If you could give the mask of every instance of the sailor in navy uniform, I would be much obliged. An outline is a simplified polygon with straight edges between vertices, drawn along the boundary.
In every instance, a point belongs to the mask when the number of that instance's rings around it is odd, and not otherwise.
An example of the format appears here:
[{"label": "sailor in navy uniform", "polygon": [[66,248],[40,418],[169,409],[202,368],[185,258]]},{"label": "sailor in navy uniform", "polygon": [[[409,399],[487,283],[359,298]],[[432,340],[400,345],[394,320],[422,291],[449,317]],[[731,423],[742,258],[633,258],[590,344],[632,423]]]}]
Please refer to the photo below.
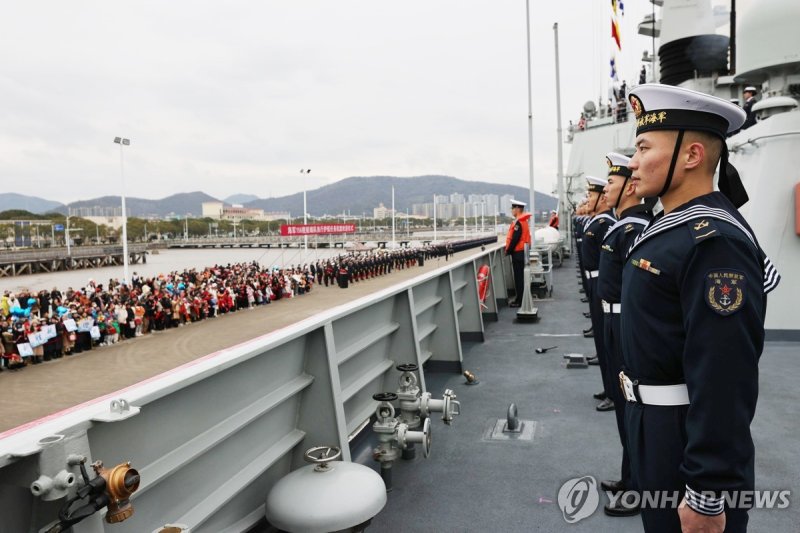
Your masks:
[{"label": "sailor in navy uniform", "polygon": [[[617,427],[622,447],[621,478],[617,481],[604,481],[600,484],[604,490],[615,492],[633,489],[627,441],[624,424],[625,400],[619,387],[615,385],[623,365],[620,341],[620,307],[622,284],[622,270],[628,250],[652,217],[649,206],[642,203],[635,193],[635,187],[631,180],[631,171],[627,166],[630,159],[623,155],[611,152],[606,157],[609,166],[608,184],[605,188],[606,203],[615,211],[618,221],[609,228],[602,241],[597,292],[602,301],[603,317],[603,336],[608,357],[607,370],[607,381],[611,384],[609,392],[614,403]],[[605,506],[604,512],[611,516],[630,516],[639,512],[639,506],[621,498]]]},{"label": "sailor in navy uniform", "polygon": [[[629,164],[638,197],[659,197],[665,210],[652,220],[631,246],[623,270],[621,305],[621,335],[625,371],[619,377],[626,400],[626,427],[634,486],[640,490],[680,491],[680,507],[659,509],[641,508],[645,531],[747,531],[747,509],[727,504],[724,495],[754,490],[754,448],[750,430],[758,396],[758,361],[763,349],[766,295],[781,279],[738,210],[748,197],[734,168],[729,163],[725,135],[743,125],[745,112],[728,101],[679,87],[647,83],[632,90],[628,97],[637,119],[636,151]],[[720,160],[719,190],[713,191],[713,175]]]},{"label": "sailor in navy uniform", "polygon": [[602,240],[609,228],[615,223],[616,219],[607,204],[602,191],[607,184],[607,179],[587,176],[588,190],[590,195],[589,204],[594,214],[585,227],[582,245],[583,272],[586,285],[586,292],[589,299],[593,336],[603,384],[603,393],[596,396],[605,396],[595,409],[599,411],[610,411],[614,409],[614,405],[611,399],[611,388],[616,386],[616,381],[608,381],[607,368],[608,358],[603,337],[603,311],[600,297],[597,292],[597,287]]},{"label": "sailor in navy uniform", "polygon": [[585,224],[586,220],[584,212],[585,206],[584,202],[581,201],[576,208],[573,224],[573,233],[576,245],[576,254],[577,252],[579,263],[580,261],[580,251],[582,240],[583,228]]},{"label": "sailor in navy uniform", "polygon": [[581,286],[585,294],[586,292],[586,287],[581,250],[583,238],[584,228],[589,218],[586,214],[587,209],[587,201],[583,200],[579,204],[576,211],[575,223],[574,228],[579,276],[581,280]]},{"label": "sailor in navy uniform", "polygon": [[746,114],[746,118],[741,128],[742,129],[746,129],[754,125],[756,122],[755,114],[752,110],[753,105],[757,102],[756,98],[757,90],[754,86],[749,86],[744,89],[743,94],[745,102],[743,108],[743,109]]}]

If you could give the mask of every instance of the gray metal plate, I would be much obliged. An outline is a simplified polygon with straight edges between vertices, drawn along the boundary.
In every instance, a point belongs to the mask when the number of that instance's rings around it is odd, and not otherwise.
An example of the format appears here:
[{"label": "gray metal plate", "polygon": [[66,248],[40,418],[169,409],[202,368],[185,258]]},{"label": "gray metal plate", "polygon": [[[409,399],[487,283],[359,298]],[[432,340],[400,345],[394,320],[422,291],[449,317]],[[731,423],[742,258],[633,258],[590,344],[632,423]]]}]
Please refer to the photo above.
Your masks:
[{"label": "gray metal plate", "polygon": [[489,420],[487,427],[484,433],[483,440],[500,441],[532,441],[534,434],[537,422],[530,420],[519,420],[521,427],[520,432],[504,432],[503,430],[507,422],[506,418]]}]

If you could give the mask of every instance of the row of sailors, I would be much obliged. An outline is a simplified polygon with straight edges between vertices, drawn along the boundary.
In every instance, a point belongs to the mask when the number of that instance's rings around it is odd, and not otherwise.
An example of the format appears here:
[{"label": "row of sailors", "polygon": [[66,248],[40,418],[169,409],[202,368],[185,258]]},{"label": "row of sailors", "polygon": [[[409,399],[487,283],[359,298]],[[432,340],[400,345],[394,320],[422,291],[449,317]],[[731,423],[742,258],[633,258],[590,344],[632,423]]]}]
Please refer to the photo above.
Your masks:
[{"label": "row of sailors", "polygon": [[[633,90],[628,97],[638,121],[634,157],[607,153],[608,178],[588,177],[588,197],[577,207],[574,223],[583,288],[587,296],[603,386],[599,410],[614,410],[622,448],[621,479],[600,484],[606,491],[677,491],[683,496],[678,508],[637,508],[618,500],[604,509],[610,516],[626,516],[640,512],[646,532],[709,531],[747,531],[748,509],[730,502],[743,501],[729,496],[754,489],[754,447],[750,431],[758,394],[758,362],[763,348],[767,293],[777,286],[780,278],[738,209],[748,198],[736,171],[727,161],[726,135],[742,126],[746,113],[728,101],[682,88],[648,83]],[[719,191],[713,191],[713,177],[719,163]],[[654,216],[652,210],[658,198],[664,210]]]},{"label": "row of sailors", "polygon": [[318,283],[327,286],[338,283],[340,287],[346,288],[349,283],[355,282],[391,273],[393,269],[399,270],[418,265],[423,266],[426,259],[441,257],[449,258],[456,250],[465,249],[476,244],[470,241],[460,241],[455,243],[447,243],[435,244],[414,248],[404,248],[396,250],[384,250],[366,254],[355,252],[338,256],[327,260],[321,260],[309,265],[310,274]]}]

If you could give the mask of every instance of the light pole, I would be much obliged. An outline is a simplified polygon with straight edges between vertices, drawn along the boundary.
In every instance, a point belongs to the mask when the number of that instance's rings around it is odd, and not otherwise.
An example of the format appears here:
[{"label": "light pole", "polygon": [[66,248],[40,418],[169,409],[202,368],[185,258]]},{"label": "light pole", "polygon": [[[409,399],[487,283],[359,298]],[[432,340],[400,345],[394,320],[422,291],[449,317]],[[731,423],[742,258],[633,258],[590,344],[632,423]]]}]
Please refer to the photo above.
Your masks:
[{"label": "light pole", "polygon": [[436,203],[436,196],[434,193],[433,198],[433,231],[434,229],[433,236],[433,242],[435,243],[437,239],[437,224]]},{"label": "light pole", "polygon": [[464,209],[463,216],[464,225],[463,236],[464,240],[466,240],[467,236],[467,210],[466,208],[467,204],[466,197],[463,201],[463,211]]},{"label": "light pole", "polygon": [[396,245],[395,238],[395,193],[394,186],[392,186],[392,248],[394,249]]},{"label": "light pole", "polygon": [[70,216],[69,213],[66,217],[65,238],[68,256],[71,256],[71,249],[69,231],[69,222]]},{"label": "light pole", "polygon": [[[305,184],[304,183],[303,200],[303,212],[304,210],[303,223],[305,227],[307,224],[307,197]],[[306,228],[304,228],[304,249],[307,253],[308,243],[308,236],[306,232]],[[301,175],[305,174],[307,178],[307,176],[311,171],[311,169],[301,169],[300,171]]]},{"label": "light pole", "polygon": [[121,190],[122,224],[123,258],[124,264],[123,283],[127,284],[129,279],[129,261],[127,239],[127,224],[126,207],[125,184],[124,169],[123,150],[123,146],[130,146],[130,140],[126,138],[116,137],[113,142],[120,145],[120,164],[122,185]]}]

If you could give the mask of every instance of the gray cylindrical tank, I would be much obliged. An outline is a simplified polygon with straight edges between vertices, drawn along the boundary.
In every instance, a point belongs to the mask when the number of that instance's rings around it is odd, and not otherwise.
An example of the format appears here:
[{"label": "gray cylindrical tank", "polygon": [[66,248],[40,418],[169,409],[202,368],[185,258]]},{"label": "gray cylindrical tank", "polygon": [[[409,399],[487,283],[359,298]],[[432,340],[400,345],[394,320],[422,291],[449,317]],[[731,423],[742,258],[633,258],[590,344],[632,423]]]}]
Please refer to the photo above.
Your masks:
[{"label": "gray cylindrical tank", "polygon": [[368,467],[356,463],[340,461],[332,461],[304,466],[294,471],[279,480],[269,493],[266,504],[266,516],[270,524],[282,530],[300,533],[319,533],[347,529],[365,523],[378,514],[386,504],[386,489],[380,475]]}]

